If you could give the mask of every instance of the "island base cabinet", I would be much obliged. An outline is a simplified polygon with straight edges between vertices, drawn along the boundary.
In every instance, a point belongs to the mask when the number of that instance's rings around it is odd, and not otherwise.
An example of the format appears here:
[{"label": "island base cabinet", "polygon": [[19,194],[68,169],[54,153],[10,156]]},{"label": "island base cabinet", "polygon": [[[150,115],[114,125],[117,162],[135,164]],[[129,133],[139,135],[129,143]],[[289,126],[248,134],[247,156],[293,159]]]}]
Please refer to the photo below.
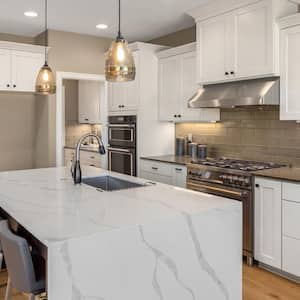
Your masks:
[{"label": "island base cabinet", "polygon": [[282,270],[286,272],[294,275],[300,278],[300,240],[287,237],[283,236],[283,261]]},{"label": "island base cabinet", "polygon": [[281,260],[282,235],[281,224],[282,223],[281,218],[282,203],[281,196],[281,182],[273,180],[269,180],[260,178],[256,178],[255,181],[255,259],[270,266],[281,269],[282,265]]}]

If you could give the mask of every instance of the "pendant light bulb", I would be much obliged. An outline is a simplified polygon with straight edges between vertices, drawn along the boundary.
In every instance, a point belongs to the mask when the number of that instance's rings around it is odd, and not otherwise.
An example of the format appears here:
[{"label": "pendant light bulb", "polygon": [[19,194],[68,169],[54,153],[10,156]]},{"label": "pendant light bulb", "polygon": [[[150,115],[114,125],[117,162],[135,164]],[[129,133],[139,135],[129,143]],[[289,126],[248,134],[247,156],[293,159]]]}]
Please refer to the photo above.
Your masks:
[{"label": "pendant light bulb", "polygon": [[47,95],[56,93],[56,85],[53,71],[51,69],[48,65],[47,60],[47,48],[48,44],[47,39],[48,41],[47,34],[48,36],[47,19],[48,15],[47,14],[48,5],[47,0],[45,0],[45,33],[44,31],[45,37],[45,62],[38,74],[36,81],[36,92],[40,94]]},{"label": "pendant light bulb", "polygon": [[119,28],[118,35],[115,41],[113,41],[107,54],[105,66],[105,70],[106,80],[112,82],[119,82],[134,81],[136,72],[134,60],[132,53],[128,46],[128,43],[122,36],[120,28],[121,20],[121,11],[120,0],[119,1]]}]

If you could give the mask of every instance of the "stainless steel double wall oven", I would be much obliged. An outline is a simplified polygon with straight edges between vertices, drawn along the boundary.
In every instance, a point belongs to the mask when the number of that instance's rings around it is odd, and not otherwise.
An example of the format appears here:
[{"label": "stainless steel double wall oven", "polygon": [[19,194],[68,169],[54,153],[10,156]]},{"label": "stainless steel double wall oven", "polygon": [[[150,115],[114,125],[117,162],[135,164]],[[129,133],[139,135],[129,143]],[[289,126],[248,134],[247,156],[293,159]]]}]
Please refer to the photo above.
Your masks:
[{"label": "stainless steel double wall oven", "polygon": [[136,122],[136,116],[109,116],[108,135],[108,141],[109,145],[108,150],[108,160],[109,170],[112,171],[133,176],[136,176]]}]

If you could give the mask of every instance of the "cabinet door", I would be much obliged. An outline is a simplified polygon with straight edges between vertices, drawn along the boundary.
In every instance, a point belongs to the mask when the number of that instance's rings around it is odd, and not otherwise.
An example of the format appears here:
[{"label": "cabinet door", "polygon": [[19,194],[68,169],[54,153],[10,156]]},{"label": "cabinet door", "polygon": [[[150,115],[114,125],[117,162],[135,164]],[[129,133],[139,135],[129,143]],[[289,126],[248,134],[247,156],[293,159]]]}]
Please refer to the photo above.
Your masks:
[{"label": "cabinet door", "polygon": [[282,245],[282,224],[281,211],[282,207],[281,192],[281,182],[277,181],[257,178],[255,180],[256,185],[255,192],[255,259],[261,262],[280,269],[282,265],[281,258],[282,253],[281,249]]},{"label": "cabinet door", "polygon": [[98,124],[101,123],[100,113],[101,93],[101,86],[99,82],[93,81],[87,81],[81,80],[83,81],[79,81],[78,89],[78,99],[79,107],[78,111],[79,115],[78,118],[80,123]]},{"label": "cabinet door", "polygon": [[12,51],[12,86],[13,90],[19,91],[30,92],[34,92],[35,90],[36,79],[39,71],[43,65],[44,61],[44,55],[41,53],[35,53],[19,51]]},{"label": "cabinet door", "polygon": [[280,60],[281,84],[280,111],[280,120],[300,120],[300,87],[299,83],[300,73],[300,26],[296,26],[281,31],[281,47]]},{"label": "cabinet door", "polygon": [[269,75],[273,74],[275,70],[274,71],[273,31],[272,8],[270,7],[271,1],[260,1],[259,3],[252,5],[246,7],[238,10],[233,14],[235,27],[233,34],[235,37],[232,46],[232,50],[235,54],[235,65],[231,71],[235,72],[235,76],[239,78]]},{"label": "cabinet door", "polygon": [[181,107],[181,114],[180,121],[200,121],[201,115],[201,109],[196,109],[188,108],[188,101],[197,91],[200,87],[196,82],[196,52],[192,52],[181,55],[181,103],[180,101]]},{"label": "cabinet door", "polygon": [[176,119],[175,115],[180,114],[181,107],[180,103],[181,97],[181,65],[180,56],[175,56],[167,58],[161,59],[159,61],[159,120],[164,121],[172,121]]},{"label": "cabinet door", "polygon": [[227,35],[228,17],[227,15],[223,15],[201,22],[197,24],[197,37],[198,51],[197,55],[198,75],[198,80],[197,80],[199,84],[222,81],[226,80],[228,76],[225,75],[226,70],[227,44]]},{"label": "cabinet door", "polygon": [[0,90],[10,90],[11,88],[11,51],[6,49],[0,49],[0,63],[1,67],[0,76]]},{"label": "cabinet door", "polygon": [[187,174],[187,168],[184,166],[174,166],[173,169],[173,185],[179,187],[186,188]]},{"label": "cabinet door", "polygon": [[139,80],[140,76],[139,71],[139,60],[138,53],[134,52],[133,57],[135,62],[136,72],[136,77],[134,81],[131,81],[123,83],[124,95],[124,96],[123,100],[121,104],[123,105],[122,110],[127,110],[125,111],[132,110],[137,110],[139,102],[139,94],[140,96],[139,87]]},{"label": "cabinet door", "polygon": [[108,101],[109,111],[115,112],[122,111],[126,111],[137,110],[139,102],[139,97],[140,93],[139,90],[139,80],[140,76],[139,71],[139,58],[138,53],[133,53],[133,57],[135,62],[136,72],[136,77],[134,81],[124,82],[116,82],[114,83],[110,82],[108,86]]}]

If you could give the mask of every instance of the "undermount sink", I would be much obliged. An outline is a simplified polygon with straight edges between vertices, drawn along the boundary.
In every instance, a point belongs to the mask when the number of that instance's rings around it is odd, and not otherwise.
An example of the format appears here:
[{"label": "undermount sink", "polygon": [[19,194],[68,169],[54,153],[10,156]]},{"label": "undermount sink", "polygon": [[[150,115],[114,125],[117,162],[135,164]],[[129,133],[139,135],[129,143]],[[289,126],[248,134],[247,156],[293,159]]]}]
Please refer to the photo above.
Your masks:
[{"label": "undermount sink", "polygon": [[96,177],[84,178],[82,179],[82,183],[104,191],[114,191],[126,189],[136,188],[146,186],[145,184],[141,184],[125,180],[110,176],[106,175],[108,176],[100,176]]}]

